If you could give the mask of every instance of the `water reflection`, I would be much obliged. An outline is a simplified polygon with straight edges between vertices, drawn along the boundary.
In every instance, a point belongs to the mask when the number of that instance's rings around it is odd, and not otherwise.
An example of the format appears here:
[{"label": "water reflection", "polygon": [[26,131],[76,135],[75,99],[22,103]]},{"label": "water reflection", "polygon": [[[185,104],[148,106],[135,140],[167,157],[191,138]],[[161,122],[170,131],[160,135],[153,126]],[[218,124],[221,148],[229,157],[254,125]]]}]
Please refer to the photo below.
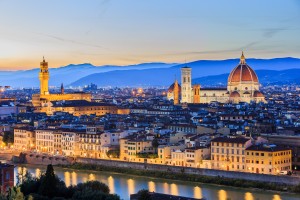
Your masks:
[{"label": "water reflection", "polygon": [[224,190],[219,190],[218,194],[219,200],[227,200],[227,192]]},{"label": "water reflection", "polygon": [[77,185],[78,184],[77,179],[77,173],[73,171],[71,174],[72,176],[71,175],[72,179],[72,185]]},{"label": "water reflection", "polygon": [[70,174],[67,170],[64,174],[64,178],[66,186],[70,186],[71,182]]},{"label": "water reflection", "polygon": [[246,192],[245,195],[245,200],[254,200],[253,194],[249,192]]},{"label": "water reflection", "polygon": [[176,184],[172,183],[171,186],[171,194],[174,195],[178,195],[178,186]]},{"label": "water reflection", "polygon": [[156,191],[155,188],[155,183],[153,181],[149,181],[148,184],[148,190],[151,192],[155,192]]},{"label": "water reflection", "polygon": [[163,193],[168,194],[169,194],[169,184],[168,183],[164,183],[163,186]]},{"label": "water reflection", "polygon": [[128,187],[128,191],[129,195],[132,194],[134,194],[135,187],[134,186],[134,180],[132,179],[128,179],[127,182]]},{"label": "water reflection", "polygon": [[[189,182],[173,181],[172,182],[164,179],[152,179],[145,177],[130,176],[123,174],[118,174],[107,172],[91,172],[82,170],[82,171],[72,171],[62,168],[54,167],[56,174],[65,182],[67,186],[74,185],[91,180],[96,180],[101,181],[109,186],[111,192],[120,195],[121,199],[128,200],[130,194],[135,193],[142,189],[148,189],[155,192],[182,196],[198,198],[198,199],[203,198],[217,200],[257,200],[267,199],[278,200],[286,200],[284,199],[294,200],[298,199],[296,196],[284,194],[280,195],[269,192],[255,191],[248,192],[248,190],[223,187],[219,186],[202,184],[201,185]],[[28,168],[15,167],[15,176],[19,172],[25,174],[27,170],[34,176],[40,176],[40,174],[46,171],[46,166],[27,166]]]},{"label": "water reflection", "polygon": [[273,195],[273,200],[281,200],[281,197],[278,195]]},{"label": "water reflection", "polygon": [[109,188],[111,193],[115,193],[115,189],[114,186],[115,188],[114,183],[114,178],[111,176],[109,176],[107,181],[108,183]]},{"label": "water reflection", "polygon": [[194,186],[194,198],[196,198],[201,199],[202,197],[202,191],[200,187],[196,186],[195,188]]}]

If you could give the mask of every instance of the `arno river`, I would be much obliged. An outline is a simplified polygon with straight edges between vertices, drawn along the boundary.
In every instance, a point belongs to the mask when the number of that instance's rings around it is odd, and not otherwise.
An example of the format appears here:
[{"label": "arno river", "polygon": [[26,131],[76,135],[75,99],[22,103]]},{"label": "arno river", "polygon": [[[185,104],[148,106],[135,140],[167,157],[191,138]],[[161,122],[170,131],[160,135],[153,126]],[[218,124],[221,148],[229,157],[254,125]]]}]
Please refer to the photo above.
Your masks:
[{"label": "arno river", "polygon": [[[189,182],[177,181],[147,177],[142,177],[120,174],[109,172],[99,172],[67,169],[54,167],[56,173],[66,184],[68,186],[72,184],[74,185],[81,182],[85,182],[89,180],[98,180],[108,185],[112,193],[118,194],[121,198],[121,199],[128,200],[130,194],[135,193],[141,189],[148,189],[155,192],[197,198],[205,198],[208,200],[300,200],[300,195],[294,195],[283,193],[278,193],[254,190],[243,189],[213,185],[201,184]],[[34,176],[38,175],[46,170],[46,166],[24,165],[24,169],[28,169]],[[22,167],[18,166],[15,169],[15,176]]]}]

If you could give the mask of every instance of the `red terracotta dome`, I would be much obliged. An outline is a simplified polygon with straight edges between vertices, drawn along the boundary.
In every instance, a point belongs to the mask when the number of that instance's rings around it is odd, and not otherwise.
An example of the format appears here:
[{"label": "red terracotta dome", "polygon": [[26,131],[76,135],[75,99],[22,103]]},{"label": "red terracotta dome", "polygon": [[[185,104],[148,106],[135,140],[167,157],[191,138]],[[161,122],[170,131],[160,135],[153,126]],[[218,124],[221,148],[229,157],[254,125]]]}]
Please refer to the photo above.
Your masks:
[{"label": "red terracotta dome", "polygon": [[[171,85],[170,86],[168,90],[169,93],[172,93],[174,90],[175,83],[174,83]],[[178,86],[179,94],[181,91],[181,87],[179,83]]]},{"label": "red terracotta dome", "polygon": [[255,97],[264,97],[264,95],[259,91],[255,91],[253,95]]},{"label": "red terracotta dome", "polygon": [[240,94],[236,91],[235,91],[231,93],[230,96],[232,98],[240,97]]},{"label": "red terracotta dome", "polygon": [[248,65],[246,64],[244,55],[242,53],[241,59],[239,65],[234,68],[231,72],[228,78],[228,82],[254,82],[258,83],[258,78],[256,74],[252,68]]}]

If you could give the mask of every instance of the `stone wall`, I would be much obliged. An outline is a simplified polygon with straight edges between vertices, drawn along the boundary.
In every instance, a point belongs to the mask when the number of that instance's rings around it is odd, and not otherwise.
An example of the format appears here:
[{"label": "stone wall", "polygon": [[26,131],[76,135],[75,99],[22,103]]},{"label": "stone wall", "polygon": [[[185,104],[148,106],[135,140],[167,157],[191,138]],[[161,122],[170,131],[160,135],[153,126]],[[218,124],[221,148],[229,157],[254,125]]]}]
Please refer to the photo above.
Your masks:
[{"label": "stone wall", "polygon": [[123,168],[130,168],[144,170],[169,172],[182,173],[183,170],[187,174],[193,174],[209,176],[217,176],[229,178],[249,180],[266,182],[281,183],[292,185],[296,185],[300,183],[300,177],[296,177],[284,175],[277,176],[273,175],[260,174],[250,173],[239,172],[227,171],[208,169],[183,167],[173,166],[160,165],[156,164],[138,163],[129,162],[113,160],[92,159],[84,158],[77,158],[76,161],[78,163],[90,164],[94,164],[106,166],[113,166]]}]

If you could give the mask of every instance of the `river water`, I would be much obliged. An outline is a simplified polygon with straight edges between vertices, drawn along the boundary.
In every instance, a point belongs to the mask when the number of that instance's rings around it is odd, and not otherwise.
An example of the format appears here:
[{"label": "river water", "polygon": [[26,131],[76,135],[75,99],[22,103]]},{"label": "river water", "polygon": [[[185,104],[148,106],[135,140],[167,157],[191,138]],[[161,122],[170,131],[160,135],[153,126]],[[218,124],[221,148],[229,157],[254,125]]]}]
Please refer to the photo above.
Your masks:
[{"label": "river water", "polygon": [[[130,195],[137,192],[142,189],[146,189],[160,193],[184,196],[186,197],[205,198],[208,200],[300,200],[300,195],[295,195],[284,193],[278,193],[248,189],[244,189],[222,186],[179,181],[170,180],[147,177],[143,177],[107,172],[102,172],[68,169],[64,168],[54,167],[56,174],[65,182],[67,186],[72,185],[90,180],[98,180],[108,185],[110,189],[111,193],[115,193],[119,195],[121,199],[128,200]],[[23,169],[27,170],[35,176],[38,176],[46,170],[46,166],[28,165],[24,165]],[[17,166],[15,169],[15,175],[21,170],[21,166]]]}]

